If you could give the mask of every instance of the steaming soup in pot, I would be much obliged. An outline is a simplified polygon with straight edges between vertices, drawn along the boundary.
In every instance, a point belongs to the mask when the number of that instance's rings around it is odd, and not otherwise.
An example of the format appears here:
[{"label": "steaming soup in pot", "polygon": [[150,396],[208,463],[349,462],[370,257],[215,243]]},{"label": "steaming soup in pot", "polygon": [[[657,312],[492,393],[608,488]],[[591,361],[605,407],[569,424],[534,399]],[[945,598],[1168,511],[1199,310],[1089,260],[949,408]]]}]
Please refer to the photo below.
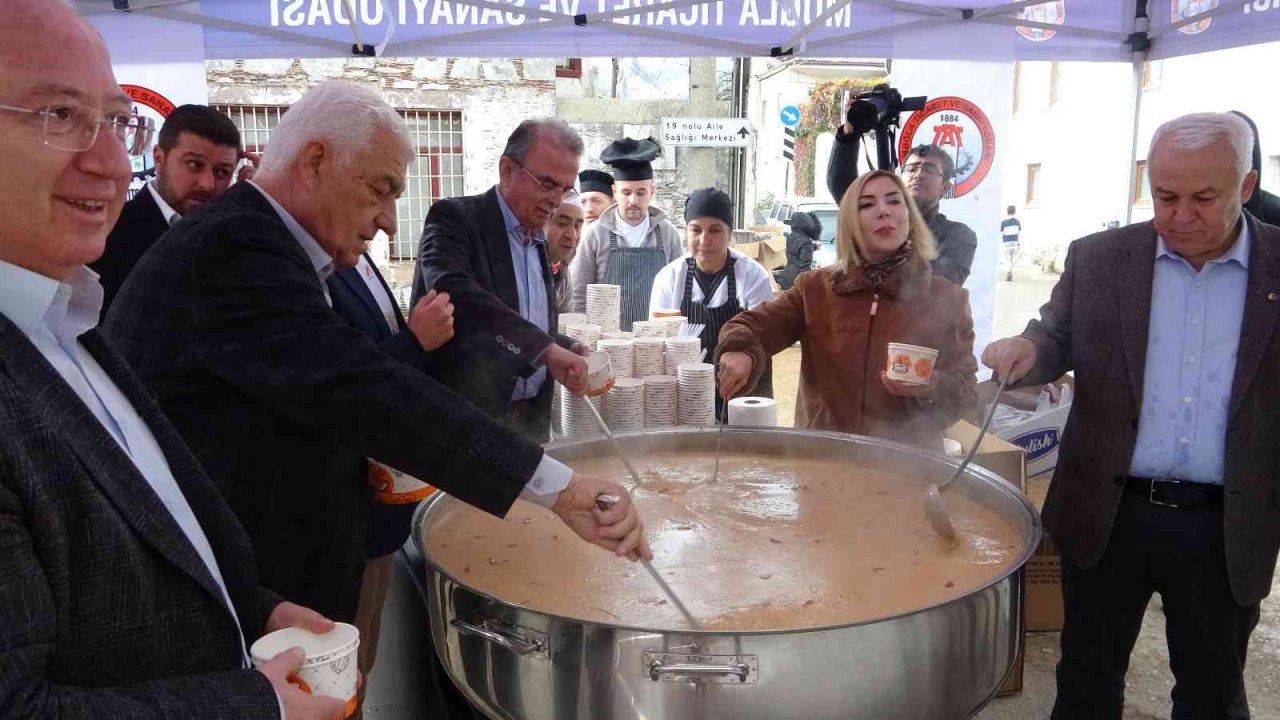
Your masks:
[{"label": "steaming soup in pot", "polygon": [[[845,624],[889,616],[961,596],[1002,574],[1023,550],[1018,531],[999,516],[957,493],[943,494],[960,539],[954,546],[935,535],[922,511],[926,485],[875,470],[815,459],[724,453],[717,481],[711,483],[713,457],[702,453],[656,453],[637,459],[647,487],[634,493],[654,551],[653,564],[708,630],[784,630]],[[457,502],[428,527],[425,549],[445,572],[477,591],[539,611],[586,621],[671,630],[688,626],[643,568],[580,540],[549,511],[528,503],[517,503],[504,521]],[[631,484],[622,463],[612,456],[574,461],[575,471],[609,477]]]}]

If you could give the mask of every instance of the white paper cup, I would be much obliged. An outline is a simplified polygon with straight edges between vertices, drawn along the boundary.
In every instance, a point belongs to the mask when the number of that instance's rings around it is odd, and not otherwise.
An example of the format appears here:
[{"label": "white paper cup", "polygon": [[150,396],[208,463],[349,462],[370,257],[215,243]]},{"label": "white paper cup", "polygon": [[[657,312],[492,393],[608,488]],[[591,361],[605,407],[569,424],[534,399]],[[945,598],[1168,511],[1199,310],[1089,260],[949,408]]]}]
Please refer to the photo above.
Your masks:
[{"label": "white paper cup", "polygon": [[961,457],[963,453],[963,448],[960,442],[951,438],[944,438],[943,441],[945,454],[952,457]]},{"label": "white paper cup", "polygon": [[254,666],[258,667],[280,653],[293,647],[300,647],[304,650],[306,658],[298,671],[287,679],[308,694],[337,698],[346,702],[343,718],[349,717],[355,712],[357,701],[357,650],[359,646],[359,632],[355,626],[339,622],[329,633],[317,634],[301,628],[286,628],[261,636],[249,649]]},{"label": "white paper cup", "polygon": [[399,470],[370,459],[368,463],[368,482],[374,489],[374,502],[378,504],[394,505],[415,503],[429,496],[436,491],[435,487]]},{"label": "white paper cup", "polygon": [[931,375],[939,353],[937,349],[901,343],[888,343],[886,373],[889,378],[910,384],[927,385]]},{"label": "white paper cup", "polygon": [[611,357],[607,352],[596,351],[586,357],[588,375],[587,380],[588,387],[587,394],[593,396],[605,394],[612,386],[614,380]]}]

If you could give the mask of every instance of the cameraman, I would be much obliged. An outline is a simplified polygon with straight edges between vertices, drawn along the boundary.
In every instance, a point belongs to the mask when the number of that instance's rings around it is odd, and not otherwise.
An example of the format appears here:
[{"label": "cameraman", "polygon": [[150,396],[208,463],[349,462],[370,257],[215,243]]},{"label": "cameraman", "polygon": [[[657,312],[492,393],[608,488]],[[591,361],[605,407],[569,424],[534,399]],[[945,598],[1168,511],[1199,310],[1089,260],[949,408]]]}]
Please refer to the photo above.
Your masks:
[{"label": "cameraman", "polygon": [[[936,145],[918,145],[903,159],[902,176],[911,195],[936,241],[938,256],[930,262],[934,272],[962,286],[969,274],[977,244],[976,235],[967,225],[949,219],[939,212],[939,202],[952,188],[954,164],[949,154]],[[837,203],[856,176],[857,160],[860,136],[847,120],[837,131],[828,166],[827,177],[828,188]]]}]

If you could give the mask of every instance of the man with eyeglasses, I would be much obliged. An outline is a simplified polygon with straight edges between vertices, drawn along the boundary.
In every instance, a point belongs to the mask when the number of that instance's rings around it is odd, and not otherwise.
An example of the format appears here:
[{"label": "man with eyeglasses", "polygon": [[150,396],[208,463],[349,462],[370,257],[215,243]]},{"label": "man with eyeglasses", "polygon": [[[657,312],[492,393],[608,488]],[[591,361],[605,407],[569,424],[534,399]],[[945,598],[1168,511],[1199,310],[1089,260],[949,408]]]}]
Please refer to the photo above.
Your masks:
[{"label": "man with eyeglasses", "polygon": [[523,121],[509,137],[499,162],[499,183],[481,195],[442,199],[433,205],[426,218],[413,285],[414,300],[433,290],[450,294],[455,307],[455,337],[436,352],[435,376],[496,419],[539,443],[549,440],[553,379],[577,395],[586,391],[586,365],[583,357],[592,350],[559,334],[554,290],[544,227],[566,200],[574,197],[583,140],[562,119],[544,118]]},{"label": "man with eyeglasses", "polygon": [[104,317],[115,295],[138,260],[171,225],[200,205],[218,196],[230,186],[241,152],[240,132],[229,117],[207,106],[184,105],[175,109],[163,122],[153,154],[156,177],[126,203],[119,219],[108,238],[104,255],[89,267],[99,274],[104,293],[103,311]]},{"label": "man with eyeglasses", "polygon": [[[940,201],[953,190],[954,162],[946,151],[935,145],[922,144],[912,148],[902,162],[901,174],[911,196],[921,213],[937,244],[938,255],[931,263],[934,273],[945,277],[958,285],[963,285],[969,275],[977,246],[976,234],[965,224],[949,219],[939,211]],[[851,124],[847,122],[838,129],[829,162],[827,178],[828,188],[838,204],[846,189],[855,178],[857,158],[858,137]]]},{"label": "man with eyeglasses", "polygon": [[146,147],[150,129],[130,118],[131,101],[117,85],[103,40],[65,3],[52,0],[7,0],[0,29],[0,154],[7,164],[0,176],[0,550],[0,718],[186,718],[312,719],[339,717],[343,701],[306,694],[285,680],[303,661],[301,650],[288,650],[255,670],[249,666],[247,647],[264,633],[292,625],[325,632],[333,623],[260,587],[253,549],[231,510],[143,385],[95,326],[103,295],[95,274],[84,266],[101,255],[108,232],[120,213],[131,172],[126,150]]}]

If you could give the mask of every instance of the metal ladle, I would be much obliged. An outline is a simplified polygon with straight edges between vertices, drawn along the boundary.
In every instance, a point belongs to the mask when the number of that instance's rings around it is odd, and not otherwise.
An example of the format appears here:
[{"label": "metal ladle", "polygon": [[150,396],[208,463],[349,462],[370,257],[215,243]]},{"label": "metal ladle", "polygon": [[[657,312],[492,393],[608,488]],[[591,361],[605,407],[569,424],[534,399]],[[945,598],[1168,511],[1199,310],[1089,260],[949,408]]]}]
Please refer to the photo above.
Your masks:
[{"label": "metal ladle", "polygon": [[958,537],[941,496],[941,489],[945,488],[962,475],[977,452],[992,421],[999,400],[1006,385],[1007,379],[1001,377],[987,413],[971,448],[952,474],[942,485],[930,484],[924,504],[925,513],[934,531],[949,541],[954,542]]}]

